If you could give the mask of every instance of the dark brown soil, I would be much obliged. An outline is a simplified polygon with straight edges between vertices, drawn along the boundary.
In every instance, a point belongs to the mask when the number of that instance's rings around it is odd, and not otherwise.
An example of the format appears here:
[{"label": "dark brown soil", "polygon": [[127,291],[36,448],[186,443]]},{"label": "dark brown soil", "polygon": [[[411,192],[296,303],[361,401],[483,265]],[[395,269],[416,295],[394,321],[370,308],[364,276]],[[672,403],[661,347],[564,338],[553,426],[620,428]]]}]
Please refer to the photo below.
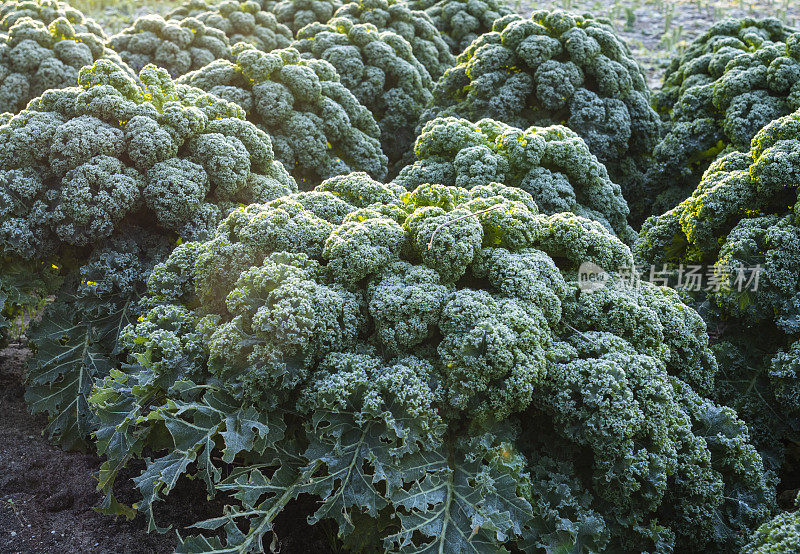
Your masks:
[{"label": "dark brown soil", "polygon": [[[29,351],[18,345],[0,351],[0,551],[4,554],[38,553],[57,554],[83,553],[148,554],[172,552],[177,543],[176,528],[184,535],[192,533],[183,528],[194,522],[220,515],[225,499],[206,500],[206,491],[199,483],[184,479],[158,508],[159,525],[171,524],[173,530],[165,534],[147,533],[141,517],[129,522],[96,513],[93,509],[103,498],[96,490],[94,474],[103,461],[95,455],[65,452],[51,445],[40,434],[46,422],[44,418],[31,416],[27,411],[23,396],[24,363]],[[276,551],[287,553],[328,553],[335,542],[335,531],[328,526],[310,527],[304,521],[314,508],[307,502],[291,507],[276,523]],[[137,470],[133,467],[129,475],[119,477],[117,495],[122,501],[134,502],[137,497],[130,480]]]},{"label": "dark brown soil", "polygon": [[146,533],[140,520],[125,522],[101,515],[91,509],[101,501],[101,495],[95,489],[94,474],[102,461],[96,456],[78,453],[66,453],[51,445],[40,434],[46,420],[28,414],[23,398],[24,389],[22,383],[26,350],[13,346],[0,352],[0,553],[57,553],[86,552],[109,553],[152,553],[172,551],[177,542],[175,532],[162,535]]}]

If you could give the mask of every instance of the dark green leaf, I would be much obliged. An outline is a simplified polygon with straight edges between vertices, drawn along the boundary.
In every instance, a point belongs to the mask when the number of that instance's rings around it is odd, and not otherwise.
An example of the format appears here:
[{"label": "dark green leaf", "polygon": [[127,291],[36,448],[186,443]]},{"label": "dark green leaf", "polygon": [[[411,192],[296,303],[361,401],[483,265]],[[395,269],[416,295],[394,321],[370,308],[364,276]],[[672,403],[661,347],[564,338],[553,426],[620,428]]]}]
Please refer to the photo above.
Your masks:
[{"label": "dark green leaf", "polygon": [[131,316],[130,303],[123,303],[122,308],[102,317],[93,318],[79,308],[73,297],[64,296],[57,299],[46,311],[41,321],[33,327],[30,337],[36,351],[29,364],[26,398],[33,413],[47,413],[49,421],[44,433],[63,448],[69,450],[86,448],[88,435],[95,430],[96,422],[89,410],[87,399],[97,378],[105,377],[117,362],[115,355],[118,337],[121,329],[128,324]]}]

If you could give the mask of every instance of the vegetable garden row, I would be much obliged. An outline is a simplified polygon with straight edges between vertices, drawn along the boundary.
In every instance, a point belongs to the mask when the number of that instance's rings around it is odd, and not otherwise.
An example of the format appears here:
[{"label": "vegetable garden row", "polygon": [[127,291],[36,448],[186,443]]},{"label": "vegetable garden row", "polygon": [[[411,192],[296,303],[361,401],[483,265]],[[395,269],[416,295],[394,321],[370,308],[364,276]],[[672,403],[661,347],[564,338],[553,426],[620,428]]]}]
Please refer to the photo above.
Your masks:
[{"label": "vegetable garden row", "polygon": [[[777,498],[800,491],[800,34],[776,20],[728,19],[716,24],[671,63],[660,91],[649,91],[643,70],[605,18],[555,11],[520,16],[496,0],[374,0],[190,1],[165,16],[146,15],[114,37],[65,2],[28,0],[0,4],[0,154],[0,346],[25,332],[31,351],[26,397],[33,413],[46,413],[48,436],[64,449],[95,451],[106,459],[97,477],[105,514],[144,518],[149,531],[165,531],[153,512],[182,479],[197,479],[212,496],[231,501],[220,516],[180,531],[179,552],[268,552],[275,518],[298,499],[313,497],[317,505],[307,524],[335,520],[341,549],[353,552],[702,552],[791,553],[800,551],[800,513],[779,510]],[[142,499],[130,506],[114,498],[115,479],[139,459],[145,468],[133,479]],[[714,286],[679,287],[687,267],[699,268]],[[662,282],[637,275],[636,267],[657,268]],[[587,266],[604,280],[586,287]]]}]

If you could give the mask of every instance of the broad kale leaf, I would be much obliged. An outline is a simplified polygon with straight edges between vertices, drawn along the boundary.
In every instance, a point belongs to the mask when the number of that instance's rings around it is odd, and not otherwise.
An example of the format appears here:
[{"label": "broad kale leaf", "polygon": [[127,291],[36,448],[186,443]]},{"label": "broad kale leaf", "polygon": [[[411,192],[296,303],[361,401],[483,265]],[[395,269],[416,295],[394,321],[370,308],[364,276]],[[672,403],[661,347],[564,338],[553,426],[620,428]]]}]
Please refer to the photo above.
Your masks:
[{"label": "broad kale leaf", "polygon": [[94,417],[90,411],[87,400],[96,378],[102,378],[118,363],[114,355],[117,349],[117,342],[121,329],[130,323],[132,315],[130,303],[122,303],[120,308],[94,319],[85,311],[75,311],[75,304],[61,296],[46,311],[41,321],[33,326],[30,338],[32,343],[36,345],[36,354],[29,363],[26,399],[33,413],[47,413],[49,421],[45,431],[50,438],[68,450],[85,448],[90,434],[95,428]]}]

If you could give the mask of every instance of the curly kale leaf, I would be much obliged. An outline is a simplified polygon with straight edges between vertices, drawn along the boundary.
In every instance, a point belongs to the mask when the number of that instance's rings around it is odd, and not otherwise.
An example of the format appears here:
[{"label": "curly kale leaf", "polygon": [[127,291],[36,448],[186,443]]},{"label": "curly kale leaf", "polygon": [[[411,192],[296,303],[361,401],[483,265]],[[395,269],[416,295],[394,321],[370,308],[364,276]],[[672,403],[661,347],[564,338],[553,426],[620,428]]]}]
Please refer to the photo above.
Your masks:
[{"label": "curly kale leaf", "polygon": [[458,64],[439,80],[433,93],[433,105],[422,115],[422,122],[445,116],[459,116],[475,122],[489,118],[523,129],[533,126],[566,125],[586,142],[590,150],[607,169],[612,181],[620,185],[637,223],[650,211],[650,200],[645,194],[645,174],[649,167],[652,151],[660,136],[660,119],[649,105],[650,95],[642,69],[632,57],[628,48],[615,34],[609,22],[605,19],[571,15],[565,12],[536,11],[528,20],[513,14],[495,20],[491,31],[476,38],[458,57]]},{"label": "curly kale leaf", "polygon": [[345,17],[337,17],[326,23],[314,23],[301,29],[293,46],[304,55],[330,62],[337,70],[344,86],[348,88],[363,106],[372,113],[380,128],[381,145],[391,164],[402,164],[401,160],[407,156],[415,137],[415,128],[424,108],[430,100],[433,82],[429,73],[414,55],[411,44],[400,35],[390,30],[379,31],[374,25],[367,23],[356,23]]},{"label": "curly kale leaf", "polygon": [[657,214],[673,207],[691,193],[701,180],[703,174],[718,156],[732,150],[746,151],[757,132],[768,123],[790,113],[800,106],[798,75],[800,64],[799,35],[774,18],[761,19],[743,18],[721,20],[691,43],[684,53],[672,61],[664,77],[664,85],[655,98],[655,105],[667,123],[668,131],[654,149],[654,160],[647,177],[647,191],[656,203],[651,213]]},{"label": "curly kale leaf", "polygon": [[131,313],[128,306],[95,319],[90,319],[86,313],[75,313],[71,297],[56,298],[53,306],[49,307],[41,322],[34,324],[30,339],[36,346],[36,354],[28,369],[26,399],[33,413],[47,413],[49,421],[45,431],[49,438],[68,450],[85,449],[89,435],[94,429],[95,423],[87,402],[95,378],[108,374],[116,363],[113,354],[120,329],[129,324],[135,315]]},{"label": "curly kale leaf", "polygon": [[433,119],[424,126],[414,146],[415,162],[402,170],[393,182],[412,190],[428,182],[471,189],[498,182],[508,186],[518,187],[531,195],[541,211],[548,214],[569,212],[598,221],[629,245],[637,236],[627,223],[628,207],[619,186],[611,181],[605,168],[591,153],[585,142],[574,132],[565,127],[529,128],[525,131],[486,118],[474,124],[464,119],[449,117]]},{"label": "curly kale leaf", "polygon": [[386,175],[387,157],[381,152],[379,128],[372,115],[340,81],[339,75],[334,67],[324,60],[302,59],[295,49],[277,50],[267,53],[239,45],[234,48],[235,63],[219,60],[184,76],[181,81],[236,103],[243,108],[249,120],[269,134],[277,158],[306,190],[333,176],[363,170],[379,180]]}]

